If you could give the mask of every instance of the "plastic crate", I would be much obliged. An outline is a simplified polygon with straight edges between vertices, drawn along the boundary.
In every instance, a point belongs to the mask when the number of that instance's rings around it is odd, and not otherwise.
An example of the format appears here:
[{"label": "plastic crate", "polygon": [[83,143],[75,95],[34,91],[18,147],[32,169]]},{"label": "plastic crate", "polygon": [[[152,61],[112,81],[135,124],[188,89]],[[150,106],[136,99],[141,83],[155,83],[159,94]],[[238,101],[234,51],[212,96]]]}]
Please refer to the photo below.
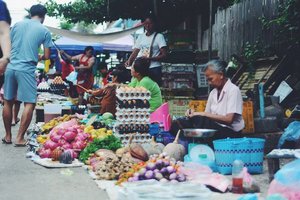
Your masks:
[{"label": "plastic crate", "polygon": [[194,101],[190,101],[189,105],[189,109],[190,108],[197,112],[204,112],[205,110],[206,105],[207,101],[208,100],[192,100]]},{"label": "plastic crate", "polygon": [[253,106],[253,102],[251,101],[244,101],[243,104],[243,111],[242,115],[245,122],[245,127],[242,132],[245,133],[253,133],[255,132],[254,121]]},{"label": "plastic crate", "polygon": [[174,97],[170,99],[168,98],[166,98],[165,101],[169,103],[169,107],[170,113],[172,116],[185,116],[186,111],[189,109],[189,102],[193,99],[190,97]]},{"label": "plastic crate", "polygon": [[258,138],[236,138],[232,139],[228,138],[226,139],[222,139],[213,141],[214,149],[215,149],[216,163],[218,171],[223,174],[231,174],[232,170],[232,165],[233,161],[237,159],[242,160],[247,168],[249,173],[263,173],[263,164],[264,148],[265,140]]},{"label": "plastic crate", "polygon": [[208,82],[205,75],[204,71],[205,65],[197,65],[196,68],[196,73],[198,86],[199,88],[204,87],[208,87]]}]

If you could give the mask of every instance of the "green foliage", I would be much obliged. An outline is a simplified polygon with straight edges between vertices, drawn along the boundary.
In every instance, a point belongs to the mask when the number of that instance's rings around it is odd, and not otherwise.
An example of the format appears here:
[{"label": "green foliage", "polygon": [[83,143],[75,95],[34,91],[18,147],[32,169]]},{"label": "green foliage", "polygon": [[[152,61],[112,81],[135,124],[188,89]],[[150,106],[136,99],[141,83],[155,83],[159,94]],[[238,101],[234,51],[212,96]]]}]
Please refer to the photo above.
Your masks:
[{"label": "green foliage", "polygon": [[65,20],[62,20],[59,25],[59,26],[61,29],[70,30],[75,26],[73,23],[70,23]]},{"label": "green foliage", "polygon": [[79,159],[84,162],[90,157],[90,154],[92,154],[96,152],[97,150],[102,149],[106,149],[114,151],[122,147],[120,139],[116,138],[114,135],[110,135],[106,137],[101,139],[97,138],[87,146],[85,148],[80,154]]},{"label": "green foliage", "polygon": [[260,18],[263,25],[264,29],[269,29],[273,26],[277,26],[276,37],[277,41],[284,47],[295,44],[299,44],[300,42],[300,0],[285,0],[279,5],[278,10],[278,16],[273,19],[269,20],[264,17]]}]

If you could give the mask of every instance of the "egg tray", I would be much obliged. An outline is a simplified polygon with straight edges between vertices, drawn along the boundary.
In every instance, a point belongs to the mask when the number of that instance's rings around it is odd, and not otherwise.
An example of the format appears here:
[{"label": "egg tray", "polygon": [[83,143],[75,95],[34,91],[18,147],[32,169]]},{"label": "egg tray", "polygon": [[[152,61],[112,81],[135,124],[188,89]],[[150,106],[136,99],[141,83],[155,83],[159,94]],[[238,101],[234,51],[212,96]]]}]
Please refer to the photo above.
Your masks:
[{"label": "egg tray", "polygon": [[150,105],[149,100],[145,99],[131,99],[127,100],[127,99],[122,100],[118,99],[117,102],[117,108],[120,109],[149,109],[150,107]]},{"label": "egg tray", "polygon": [[50,92],[50,88],[47,89],[37,88],[37,92]]},{"label": "egg tray", "polygon": [[129,144],[128,143],[131,135],[133,135],[133,137],[132,142],[135,143],[147,143],[151,142],[151,135],[147,133],[133,133],[124,135],[120,135],[116,133],[115,132],[115,136],[119,138],[121,141],[123,145]]},{"label": "egg tray", "polygon": [[130,134],[134,132],[141,133],[149,133],[150,129],[150,124],[139,123],[121,124],[116,123],[114,126],[114,132],[118,133],[118,134],[123,136],[124,135]]}]

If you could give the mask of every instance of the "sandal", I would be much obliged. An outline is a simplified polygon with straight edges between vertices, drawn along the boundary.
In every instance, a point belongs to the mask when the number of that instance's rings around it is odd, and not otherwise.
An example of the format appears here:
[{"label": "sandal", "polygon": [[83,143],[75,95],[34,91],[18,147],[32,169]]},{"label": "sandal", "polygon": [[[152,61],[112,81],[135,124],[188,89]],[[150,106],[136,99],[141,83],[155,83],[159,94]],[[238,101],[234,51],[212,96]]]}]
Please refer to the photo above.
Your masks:
[{"label": "sandal", "polygon": [[2,138],[2,143],[5,144],[12,144],[12,141],[8,141],[4,138]]},{"label": "sandal", "polygon": [[16,125],[20,122],[20,118],[17,118],[16,122],[11,124],[11,126],[15,126]]}]

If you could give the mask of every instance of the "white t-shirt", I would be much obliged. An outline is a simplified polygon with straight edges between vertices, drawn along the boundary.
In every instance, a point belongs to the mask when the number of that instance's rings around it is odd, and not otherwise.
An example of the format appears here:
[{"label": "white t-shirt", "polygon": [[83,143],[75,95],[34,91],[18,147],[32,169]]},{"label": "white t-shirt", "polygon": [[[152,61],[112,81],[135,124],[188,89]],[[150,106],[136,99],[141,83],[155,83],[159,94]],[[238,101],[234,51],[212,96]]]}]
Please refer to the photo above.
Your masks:
[{"label": "white t-shirt", "polygon": [[[243,129],[245,125],[242,117],[243,103],[242,96],[239,88],[235,85],[228,79],[228,80],[225,84],[220,94],[219,99],[217,98],[218,92],[216,88],[211,91],[209,95],[205,111],[214,114],[226,116],[225,115],[230,113],[234,113],[236,114],[232,123],[231,126],[226,126],[228,127],[235,131],[239,131]],[[227,125],[224,125],[219,123],[220,125],[225,126]]]},{"label": "white t-shirt", "polygon": [[[144,56],[149,57],[150,51],[150,46],[154,37],[155,33],[154,33],[149,36],[147,36],[145,32],[138,37],[138,38],[135,44],[134,48],[136,48],[140,50],[137,56],[137,57],[141,57]],[[161,33],[158,33],[155,38],[153,43],[152,50],[152,57],[155,57],[159,55],[160,51],[161,48],[167,46],[164,37]],[[161,66],[161,63],[157,61],[151,61],[150,68]]]}]

